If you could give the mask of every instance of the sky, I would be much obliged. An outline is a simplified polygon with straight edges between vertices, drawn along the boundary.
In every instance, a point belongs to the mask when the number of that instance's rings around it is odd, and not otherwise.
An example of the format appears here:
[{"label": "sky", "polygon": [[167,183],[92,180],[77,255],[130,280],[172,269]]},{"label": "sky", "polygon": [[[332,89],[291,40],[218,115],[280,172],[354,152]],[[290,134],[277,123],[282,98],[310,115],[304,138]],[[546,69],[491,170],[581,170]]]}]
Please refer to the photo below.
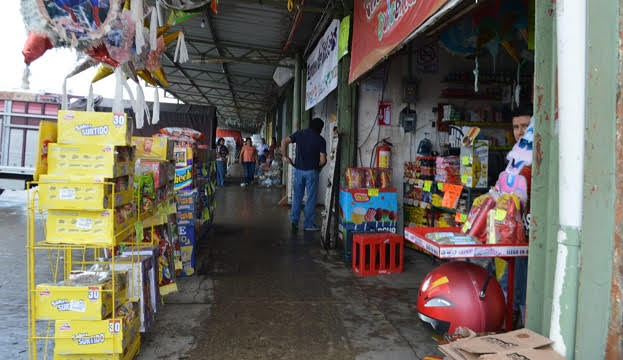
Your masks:
[{"label": "sky", "polygon": [[[4,0],[2,7],[2,20],[0,24],[0,38],[2,38],[2,50],[0,54],[0,90],[21,90],[22,77],[25,66],[21,52],[26,38],[26,31],[20,10],[20,0]],[[75,50],[63,48],[55,48],[48,51],[30,65],[30,91],[41,92],[62,93],[63,78],[74,69],[77,63],[78,55]],[[90,82],[96,71],[97,67],[93,67],[67,80],[67,90],[69,94],[87,96],[89,89]],[[115,86],[114,76],[112,75],[93,84],[94,94],[100,95],[106,98],[113,98]],[[141,80],[146,100],[152,101],[154,96],[154,88],[145,88]],[[176,102],[177,99],[165,98],[162,89],[159,89],[159,98],[161,102]],[[134,92],[134,82],[130,81],[130,86]],[[129,95],[124,92],[124,99],[129,100]]]}]

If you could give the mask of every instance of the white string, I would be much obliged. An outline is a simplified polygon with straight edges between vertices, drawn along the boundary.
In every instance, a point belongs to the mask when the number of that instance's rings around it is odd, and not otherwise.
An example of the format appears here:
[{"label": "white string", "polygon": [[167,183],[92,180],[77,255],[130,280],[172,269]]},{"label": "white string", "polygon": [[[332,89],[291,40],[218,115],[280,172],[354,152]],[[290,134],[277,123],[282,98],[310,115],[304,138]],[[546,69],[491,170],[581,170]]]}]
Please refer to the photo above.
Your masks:
[{"label": "white string", "polygon": [[142,52],[142,48],[145,44],[145,40],[143,34],[143,0],[131,0],[131,5],[132,17],[135,22],[135,37],[136,53],[140,55]]},{"label": "white string", "polygon": [[115,76],[115,95],[112,110],[113,113],[124,113],[123,96],[123,90],[125,79],[123,73],[119,67],[114,70]]},{"label": "white string", "polygon": [[176,46],[176,47],[174,55],[174,62],[185,63],[189,60],[189,57],[187,49],[185,42],[184,33],[180,32]]},{"label": "white string", "polygon": [[89,89],[89,91],[87,99],[86,111],[90,111],[90,112],[94,111],[93,87],[92,83],[91,82]]},{"label": "white string", "polygon": [[158,21],[156,7],[152,7],[151,13],[150,26],[150,48],[152,51],[156,50],[157,46],[157,31],[158,25],[157,27]]},{"label": "white string", "polygon": [[68,105],[67,86],[67,78],[64,78],[62,88],[62,101],[61,108],[62,110],[66,110],[68,109]]},{"label": "white string", "polygon": [[152,114],[152,124],[157,124],[159,121],[160,110],[159,95],[158,88],[154,86],[154,98]]}]

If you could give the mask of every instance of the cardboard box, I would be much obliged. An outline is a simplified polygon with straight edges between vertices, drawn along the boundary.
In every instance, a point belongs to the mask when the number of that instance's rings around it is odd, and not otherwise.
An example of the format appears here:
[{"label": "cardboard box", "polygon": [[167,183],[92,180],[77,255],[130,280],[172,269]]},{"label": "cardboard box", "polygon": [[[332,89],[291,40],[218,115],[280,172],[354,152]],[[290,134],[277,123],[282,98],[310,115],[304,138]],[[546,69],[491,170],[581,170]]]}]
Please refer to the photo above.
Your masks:
[{"label": "cardboard box", "polygon": [[54,353],[54,360],[131,360],[135,358],[139,351],[141,345],[140,336],[137,336],[133,342],[125,349],[123,353],[119,354],[118,353],[114,354],[62,354]]},{"label": "cardboard box", "polygon": [[35,170],[33,176],[33,181],[38,181],[40,175],[48,173],[48,147],[50,143],[55,143],[57,140],[57,126],[56,122],[45,120],[41,120],[39,124],[39,129],[37,150]]},{"label": "cardboard box", "polygon": [[464,186],[475,188],[486,188],[488,185],[488,165],[489,143],[485,140],[476,140],[473,146],[461,146],[460,153],[460,158],[461,164],[460,169],[461,181]]},{"label": "cardboard box", "polygon": [[189,190],[196,186],[195,185],[193,180],[193,169],[192,165],[188,165],[190,166],[180,167],[175,169],[174,186],[174,191]]},{"label": "cardboard box", "polygon": [[[125,176],[113,179],[108,179],[96,177],[62,176],[63,175],[42,175],[38,185],[39,191],[39,206],[44,209],[95,210],[101,210],[113,207],[113,203],[115,207],[131,203],[134,199],[133,185],[129,176]],[[115,183],[115,185],[105,183]]]},{"label": "cardboard box", "polygon": [[174,157],[176,169],[178,167],[185,167],[193,164],[193,154],[194,156],[193,148],[182,144],[174,144]]},{"label": "cardboard box", "polygon": [[340,191],[339,201],[340,209],[340,223],[346,227],[355,231],[365,231],[369,228],[379,229],[384,227],[388,228],[395,227],[398,217],[397,211],[398,207],[396,189],[348,189],[342,188]]},{"label": "cardboard box", "polygon": [[152,285],[151,300],[155,314],[160,310],[161,302],[161,295],[159,291],[159,273],[158,275],[159,267],[159,263],[158,259],[160,255],[160,245],[142,245],[140,246],[129,246],[124,248],[121,255],[125,256],[134,255],[149,256],[152,260],[152,267],[149,272],[149,279]]},{"label": "cardboard box", "polygon": [[[110,280],[102,284],[96,284],[81,286],[72,286],[70,281],[57,284],[40,284],[36,286],[35,297],[36,320],[100,320],[106,318],[112,311],[112,281]],[[127,300],[127,273],[119,271],[115,282],[115,308],[122,304]]]},{"label": "cardboard box", "polygon": [[132,137],[132,145],[134,145],[136,149],[136,154],[138,159],[158,160],[169,161],[175,159],[173,141],[168,140],[166,137]]},{"label": "cardboard box", "polygon": [[139,336],[139,320],[137,314],[131,314],[126,316],[113,319],[84,321],[86,320],[56,320],[55,325],[54,339],[55,345],[55,354],[65,355],[72,354],[122,354]]},{"label": "cardboard box", "polygon": [[91,211],[89,210],[52,210],[48,211],[46,226],[47,236],[46,241],[50,243],[81,244],[100,245],[116,245],[122,240],[132,233],[134,224],[137,220],[137,212],[134,204],[130,203],[112,210]]},{"label": "cardboard box", "polygon": [[107,178],[114,178],[133,174],[135,164],[133,148],[116,146],[87,144],[68,145],[56,144],[50,144],[48,150],[48,174],[52,174],[64,176],[85,176]]},{"label": "cardboard box", "polygon": [[127,271],[127,275],[128,289],[127,294],[130,299],[138,299],[138,311],[140,322],[140,332],[143,333],[149,331],[153,325],[155,320],[154,316],[155,312],[156,290],[158,287],[154,280],[153,273],[153,256],[138,255],[136,256],[129,255],[117,257],[115,260],[115,269],[123,270]]},{"label": "cardboard box", "polygon": [[89,144],[131,146],[132,122],[128,120],[126,113],[118,114],[110,112],[93,112],[69,110],[58,110],[58,142],[62,144]]},{"label": "cardboard box", "polygon": [[[550,347],[553,341],[528,329],[521,329],[505,333],[481,336],[473,336],[443,345],[438,347],[449,359],[464,360],[497,359],[522,358],[539,360],[558,359],[563,359],[558,354],[558,358]],[[527,356],[522,357],[518,355]]]},{"label": "cardboard box", "polygon": [[153,173],[154,182],[154,186],[157,188],[165,187],[168,182],[174,181],[175,175],[175,169],[173,163],[165,161],[149,160],[139,159],[136,163],[135,173],[138,175],[143,175],[149,173]]}]

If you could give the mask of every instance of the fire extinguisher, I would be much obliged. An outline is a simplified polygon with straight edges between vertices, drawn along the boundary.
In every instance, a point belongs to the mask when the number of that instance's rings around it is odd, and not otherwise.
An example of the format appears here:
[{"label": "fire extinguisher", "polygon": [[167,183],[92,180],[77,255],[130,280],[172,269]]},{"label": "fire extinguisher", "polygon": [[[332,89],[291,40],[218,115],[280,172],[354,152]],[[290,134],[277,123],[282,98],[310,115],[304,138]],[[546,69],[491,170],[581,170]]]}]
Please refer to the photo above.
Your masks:
[{"label": "fire extinguisher", "polygon": [[386,139],[381,140],[377,145],[376,152],[376,168],[391,168],[391,156],[392,144]]}]

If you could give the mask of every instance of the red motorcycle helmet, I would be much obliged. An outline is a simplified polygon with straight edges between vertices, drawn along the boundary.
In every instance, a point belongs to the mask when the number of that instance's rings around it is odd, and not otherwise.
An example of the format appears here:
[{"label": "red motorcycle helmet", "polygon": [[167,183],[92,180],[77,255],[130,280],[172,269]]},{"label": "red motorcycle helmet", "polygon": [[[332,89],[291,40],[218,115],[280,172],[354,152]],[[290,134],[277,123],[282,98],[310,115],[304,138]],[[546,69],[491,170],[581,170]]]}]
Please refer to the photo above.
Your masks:
[{"label": "red motorcycle helmet", "polygon": [[499,330],[503,324],[505,311],[505,297],[499,284],[493,275],[489,275],[487,271],[481,266],[466,262],[458,261],[444,264],[431,271],[425,278],[418,293],[417,309],[421,320],[430,324],[439,333],[454,333],[457,327],[464,326],[476,332],[486,332]]}]

